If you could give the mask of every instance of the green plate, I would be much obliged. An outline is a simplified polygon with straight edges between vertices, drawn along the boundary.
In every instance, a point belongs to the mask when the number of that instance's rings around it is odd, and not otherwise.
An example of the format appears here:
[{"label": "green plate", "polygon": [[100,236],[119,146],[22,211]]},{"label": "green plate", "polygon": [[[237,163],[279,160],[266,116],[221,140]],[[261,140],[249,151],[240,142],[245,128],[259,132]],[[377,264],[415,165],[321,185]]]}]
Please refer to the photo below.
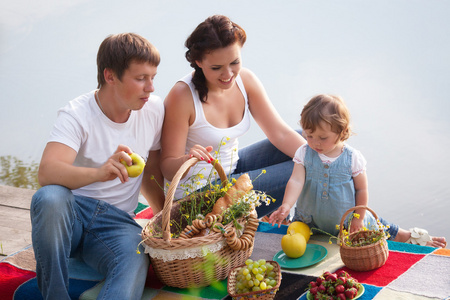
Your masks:
[{"label": "green plate", "polygon": [[290,269],[303,268],[313,265],[319,262],[325,258],[327,254],[327,249],[321,245],[313,244],[307,244],[305,252],[302,257],[296,258],[291,258],[287,257],[285,253],[281,250],[273,256],[273,260],[277,262],[282,268]]},{"label": "green plate", "polygon": [[[358,284],[358,292],[354,299],[357,299],[363,295],[365,290],[364,286],[362,284]],[[307,300],[314,300],[314,298],[312,294],[308,291],[306,297]]]}]

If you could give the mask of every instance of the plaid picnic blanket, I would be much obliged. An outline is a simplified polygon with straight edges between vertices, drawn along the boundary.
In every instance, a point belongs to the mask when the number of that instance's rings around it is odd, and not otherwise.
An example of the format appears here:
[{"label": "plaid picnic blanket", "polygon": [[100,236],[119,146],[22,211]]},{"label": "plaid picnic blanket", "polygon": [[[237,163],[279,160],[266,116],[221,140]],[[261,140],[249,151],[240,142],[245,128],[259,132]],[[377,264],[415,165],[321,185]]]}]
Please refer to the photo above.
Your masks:
[{"label": "plaid picnic blanket", "polygon": [[[330,244],[322,237],[312,236],[310,243],[321,245],[327,249],[327,256],[321,261],[314,265],[305,268],[295,269],[282,269],[282,280],[280,288],[276,295],[275,299],[306,299],[307,284],[325,271],[335,272],[340,269],[346,270],[364,286],[365,292],[359,299],[363,300],[368,299],[450,299],[450,249],[440,249],[407,244],[388,241],[389,251],[389,257],[385,265],[375,270],[364,272],[357,272],[347,269],[340,259],[339,246],[335,244]],[[33,247],[29,246],[9,256],[0,261],[0,295],[2,300],[19,299],[43,299],[37,287]],[[157,278],[150,267],[142,300],[177,299],[232,299],[227,293],[227,279],[211,286],[201,288],[181,289],[165,286]],[[95,299],[102,286],[102,276],[80,261],[71,260],[69,290],[72,299]],[[287,226],[273,227],[269,224],[261,222],[256,235],[254,250],[251,258],[271,260],[280,249],[281,237],[286,233]],[[150,208],[146,208],[137,214],[136,221],[143,226],[153,215]]]}]

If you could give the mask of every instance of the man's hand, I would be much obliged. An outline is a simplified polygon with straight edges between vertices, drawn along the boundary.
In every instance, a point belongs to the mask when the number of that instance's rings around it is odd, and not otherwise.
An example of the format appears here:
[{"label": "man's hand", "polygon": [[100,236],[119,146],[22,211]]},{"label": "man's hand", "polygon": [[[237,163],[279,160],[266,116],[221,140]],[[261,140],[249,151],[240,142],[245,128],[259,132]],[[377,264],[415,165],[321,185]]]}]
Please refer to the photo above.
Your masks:
[{"label": "man's hand", "polygon": [[128,173],[125,167],[121,162],[123,159],[126,163],[130,165],[132,160],[129,155],[133,151],[127,146],[123,145],[119,145],[117,149],[113,155],[98,169],[98,175],[99,181],[105,182],[106,181],[112,180],[118,177],[122,183],[127,182],[129,178]]}]

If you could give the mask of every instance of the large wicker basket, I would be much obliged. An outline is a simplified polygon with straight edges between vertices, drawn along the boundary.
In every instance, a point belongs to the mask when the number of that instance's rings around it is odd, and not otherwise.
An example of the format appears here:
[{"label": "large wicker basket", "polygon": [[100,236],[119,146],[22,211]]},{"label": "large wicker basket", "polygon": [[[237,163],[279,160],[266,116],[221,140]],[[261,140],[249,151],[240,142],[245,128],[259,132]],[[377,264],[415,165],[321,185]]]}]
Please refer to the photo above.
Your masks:
[{"label": "large wicker basket", "polygon": [[365,209],[371,212],[378,221],[378,217],[374,211],[368,207],[364,206],[355,206],[344,213],[341,220],[340,227],[340,236],[341,240],[340,253],[343,263],[350,269],[357,271],[369,271],[380,267],[384,265],[389,255],[389,252],[386,237],[382,238],[375,243],[365,246],[356,247],[349,246],[345,243],[345,239],[363,238],[365,237],[375,230],[364,230],[352,233],[348,237],[344,237],[343,232],[343,225],[347,215],[357,209]]},{"label": "large wicker basket", "polygon": [[267,261],[274,266],[274,270],[278,276],[276,278],[277,282],[276,286],[269,289],[239,294],[236,291],[236,285],[237,281],[236,277],[240,269],[246,265],[242,265],[231,270],[228,279],[227,290],[228,294],[232,297],[233,300],[241,300],[254,299],[256,298],[260,300],[269,300],[274,299],[276,294],[279,289],[281,282],[282,277],[281,273],[281,269],[278,263],[274,261]]},{"label": "large wicker basket", "polygon": [[[175,228],[171,227],[171,219],[180,221],[180,204],[184,201],[190,201],[189,196],[177,201],[173,201],[175,191],[182,176],[187,170],[199,161],[195,158],[191,158],[182,165],[174,177],[169,187],[166,197],[163,210],[153,217],[142,230],[142,237],[146,250],[150,256],[150,260],[156,275],[164,285],[181,288],[207,286],[214,282],[226,279],[231,269],[244,263],[250,256],[253,250],[254,237],[250,247],[244,250],[233,250],[227,243],[223,234],[211,231],[208,235],[186,239],[176,238],[171,238],[171,229],[175,232]],[[227,177],[220,163],[216,162],[214,166],[224,186],[228,183]],[[162,229],[163,237],[154,237],[155,228]],[[246,220],[243,218],[237,221],[245,228]],[[233,225],[229,223],[223,227],[226,230]]]}]

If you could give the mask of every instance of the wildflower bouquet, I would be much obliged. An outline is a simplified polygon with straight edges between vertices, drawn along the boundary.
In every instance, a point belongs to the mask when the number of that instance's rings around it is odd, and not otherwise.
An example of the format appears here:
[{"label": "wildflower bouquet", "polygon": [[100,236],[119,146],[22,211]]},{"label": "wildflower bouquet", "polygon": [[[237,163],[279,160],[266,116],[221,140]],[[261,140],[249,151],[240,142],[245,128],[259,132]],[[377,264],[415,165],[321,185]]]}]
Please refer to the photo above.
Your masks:
[{"label": "wildflower bouquet", "polygon": [[[172,218],[170,226],[174,229],[172,237],[177,238],[185,227],[194,225],[195,220],[207,221],[208,217],[214,213],[214,207],[218,205],[218,200],[225,198],[231,194],[230,192],[233,188],[237,181],[234,177],[222,185],[209,183],[206,187],[197,191],[193,192],[188,195],[190,201],[184,201],[180,203],[179,212],[179,219]],[[223,208],[217,216],[216,221],[224,226],[230,223],[237,229],[242,229],[237,220],[244,217],[247,217],[255,211],[255,208],[263,204],[269,205],[273,198],[262,192],[251,189],[248,191],[239,191],[238,195],[234,197],[233,201],[230,201],[229,206]],[[242,175],[238,180],[243,180],[246,175]],[[264,170],[261,174],[265,173]]]},{"label": "wildflower bouquet", "polygon": [[[382,224],[378,218],[375,225],[370,229],[364,227],[360,230],[351,234],[344,228],[342,228],[342,231],[340,226],[335,226],[341,231],[340,240],[340,245],[344,244],[349,247],[361,247],[370,245],[375,244],[380,241],[387,240],[390,236],[387,230],[390,227]],[[353,213],[350,218],[348,227],[352,226],[351,225],[352,218],[360,218],[359,214]]]}]

